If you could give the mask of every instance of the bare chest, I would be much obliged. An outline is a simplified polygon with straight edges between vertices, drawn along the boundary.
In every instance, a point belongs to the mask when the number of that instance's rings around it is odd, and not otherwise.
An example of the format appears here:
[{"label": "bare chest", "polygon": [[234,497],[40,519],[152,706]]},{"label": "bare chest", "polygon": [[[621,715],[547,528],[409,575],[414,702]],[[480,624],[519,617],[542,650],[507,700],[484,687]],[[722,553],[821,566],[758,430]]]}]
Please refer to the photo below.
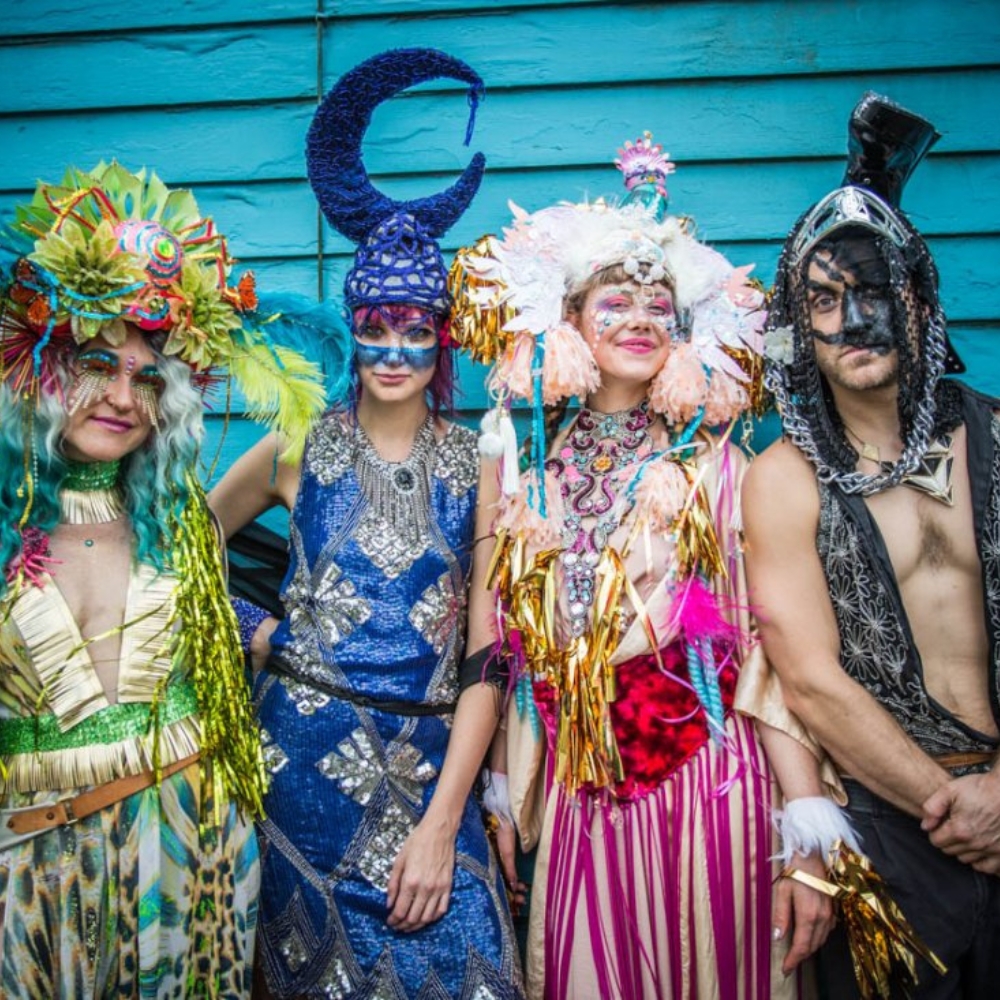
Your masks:
[{"label": "bare chest", "polygon": [[899,585],[904,589],[913,582],[957,575],[979,580],[980,560],[975,536],[971,498],[963,435],[957,440],[952,474],[953,502],[950,506],[905,484],[867,499],[866,503],[881,533]]}]

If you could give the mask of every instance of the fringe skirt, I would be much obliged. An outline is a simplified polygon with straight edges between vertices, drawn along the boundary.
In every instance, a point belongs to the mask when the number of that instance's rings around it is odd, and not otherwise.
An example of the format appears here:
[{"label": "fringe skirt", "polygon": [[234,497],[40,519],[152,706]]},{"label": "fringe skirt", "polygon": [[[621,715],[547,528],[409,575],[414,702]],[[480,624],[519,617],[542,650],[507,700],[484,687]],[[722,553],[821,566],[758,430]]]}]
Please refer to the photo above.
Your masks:
[{"label": "fringe skirt", "polygon": [[708,741],[648,795],[611,805],[586,792],[570,798],[560,785],[552,787],[547,803],[534,878],[527,963],[529,997],[556,1000],[640,1000],[763,1000],[796,994],[796,978],[780,974],[781,953],[771,940],[772,834],[769,821],[770,781],[766,762],[750,721],[734,714],[727,719],[727,746],[723,749]]}]

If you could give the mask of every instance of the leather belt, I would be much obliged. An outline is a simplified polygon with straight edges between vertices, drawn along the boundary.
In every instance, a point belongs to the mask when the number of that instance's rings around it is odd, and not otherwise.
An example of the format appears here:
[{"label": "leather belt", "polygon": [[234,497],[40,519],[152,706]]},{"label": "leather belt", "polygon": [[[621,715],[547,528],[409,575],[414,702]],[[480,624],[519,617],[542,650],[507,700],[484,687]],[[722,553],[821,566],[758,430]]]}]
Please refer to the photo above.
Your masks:
[{"label": "leather belt", "polygon": [[[30,835],[55,827],[74,823],[153,785],[156,780],[155,772],[151,769],[138,774],[122,777],[80,794],[72,798],[41,806],[12,812],[6,822],[6,826],[17,835]],[[194,753],[163,768],[161,772],[162,779],[172,776],[199,760],[200,753]]]},{"label": "leather belt", "polygon": [[934,761],[946,769],[980,765],[993,762],[996,758],[996,754],[987,752],[958,752],[933,756]]}]

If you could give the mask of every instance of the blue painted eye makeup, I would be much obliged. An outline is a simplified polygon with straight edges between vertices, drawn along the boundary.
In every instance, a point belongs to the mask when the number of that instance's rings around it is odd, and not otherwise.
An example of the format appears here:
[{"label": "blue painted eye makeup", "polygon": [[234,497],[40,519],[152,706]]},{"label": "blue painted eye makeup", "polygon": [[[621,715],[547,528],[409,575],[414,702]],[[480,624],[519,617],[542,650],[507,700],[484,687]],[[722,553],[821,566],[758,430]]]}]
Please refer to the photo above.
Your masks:
[{"label": "blue painted eye makeup", "polygon": [[433,367],[436,362],[439,349],[438,344],[428,347],[378,346],[355,341],[355,351],[358,364],[363,367],[370,368],[381,364],[391,367],[408,367],[419,372]]},{"label": "blue painted eye makeup", "polygon": [[89,371],[112,375],[118,372],[120,365],[120,360],[118,355],[110,351],[98,349],[92,349],[80,354],[77,359],[76,365],[78,372]]}]

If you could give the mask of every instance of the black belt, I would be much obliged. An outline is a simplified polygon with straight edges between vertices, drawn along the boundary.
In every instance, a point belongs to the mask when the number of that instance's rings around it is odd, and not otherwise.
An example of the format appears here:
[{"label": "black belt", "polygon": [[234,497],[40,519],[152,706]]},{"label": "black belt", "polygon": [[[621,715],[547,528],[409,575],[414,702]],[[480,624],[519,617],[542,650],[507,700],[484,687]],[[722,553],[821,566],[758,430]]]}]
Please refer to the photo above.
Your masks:
[{"label": "black belt", "polygon": [[454,714],[457,706],[455,701],[444,703],[423,703],[388,699],[374,698],[311,676],[303,676],[278,655],[273,655],[268,658],[264,669],[272,674],[288,677],[337,699],[361,707],[379,710],[398,715],[417,717],[447,715]]}]

